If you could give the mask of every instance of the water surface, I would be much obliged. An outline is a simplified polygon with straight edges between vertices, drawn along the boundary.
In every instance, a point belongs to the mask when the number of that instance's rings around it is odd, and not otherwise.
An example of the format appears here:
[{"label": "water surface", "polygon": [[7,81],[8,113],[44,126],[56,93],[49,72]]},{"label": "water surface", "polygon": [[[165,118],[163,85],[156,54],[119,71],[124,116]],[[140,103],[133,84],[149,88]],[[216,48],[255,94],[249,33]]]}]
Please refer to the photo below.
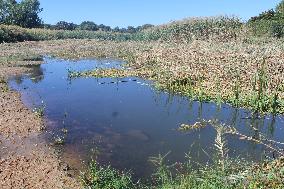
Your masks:
[{"label": "water surface", "polygon": [[[223,123],[236,127],[240,132],[252,136],[257,136],[261,132],[273,139],[284,142],[283,121],[281,117],[266,116],[260,119],[252,119],[252,113],[243,109],[236,109],[224,104],[220,107],[213,103],[203,103],[192,101],[180,96],[174,96],[164,92],[157,91],[151,86],[151,82],[136,78],[122,78],[118,79],[110,78],[80,78],[69,80],[68,75],[68,70],[79,71],[100,68],[119,68],[123,62],[109,59],[99,60],[87,60],[73,61],[45,58],[42,65],[33,67],[33,72],[24,76],[12,78],[9,83],[12,88],[21,92],[23,101],[28,107],[33,108],[44,105],[45,107],[44,113],[47,120],[47,140],[52,141],[56,138],[64,137],[66,144],[62,146],[61,157],[73,166],[80,168],[80,162],[88,162],[96,154],[101,164],[110,164],[114,167],[123,170],[132,170],[135,175],[141,177],[148,177],[154,169],[149,161],[149,157],[170,152],[167,158],[170,163],[185,161],[185,153],[189,153],[194,161],[201,162],[208,162],[214,155],[214,143],[215,131],[210,126],[198,131],[187,133],[182,133],[176,130],[183,123],[194,123],[203,119],[218,119]],[[245,158],[249,160],[258,161],[269,155],[264,147],[247,141],[242,141],[235,137],[227,137],[231,157]],[[252,129],[252,125],[259,130]]]}]

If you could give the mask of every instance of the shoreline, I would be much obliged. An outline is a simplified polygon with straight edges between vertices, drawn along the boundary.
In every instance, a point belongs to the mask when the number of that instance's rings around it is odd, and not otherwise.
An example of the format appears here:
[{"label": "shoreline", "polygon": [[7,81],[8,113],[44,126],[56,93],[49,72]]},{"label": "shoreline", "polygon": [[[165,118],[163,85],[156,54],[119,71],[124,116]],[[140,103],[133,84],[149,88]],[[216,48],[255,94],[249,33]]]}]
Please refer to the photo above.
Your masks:
[{"label": "shoreline", "polygon": [[8,89],[5,82],[7,82],[8,78],[14,75],[20,75],[26,73],[28,69],[21,67],[5,67],[1,66],[0,77],[3,78],[0,86],[1,90],[0,97],[0,134],[0,185],[2,189],[9,188],[80,188],[80,184],[76,179],[71,177],[65,169],[64,164],[56,155],[53,149],[42,139],[41,135],[44,123],[42,119],[36,116],[32,111],[25,107],[21,100],[21,96],[18,92]]}]

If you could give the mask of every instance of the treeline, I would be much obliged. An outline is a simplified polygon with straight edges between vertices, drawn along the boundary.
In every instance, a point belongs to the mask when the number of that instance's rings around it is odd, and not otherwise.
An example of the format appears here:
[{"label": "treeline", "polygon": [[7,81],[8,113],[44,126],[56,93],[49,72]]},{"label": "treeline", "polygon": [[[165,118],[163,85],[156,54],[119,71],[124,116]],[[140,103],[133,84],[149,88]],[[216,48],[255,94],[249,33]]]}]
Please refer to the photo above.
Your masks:
[{"label": "treeline", "polygon": [[148,28],[154,27],[155,26],[150,24],[146,24],[137,27],[129,26],[126,28],[120,28],[118,27],[112,28],[103,24],[98,25],[92,21],[84,21],[80,24],[79,25],[77,24],[72,23],[72,22],[61,21],[53,25],[49,24],[45,24],[44,23],[43,28],[47,29],[56,30],[78,30],[97,31],[112,32],[131,33],[135,33]]}]

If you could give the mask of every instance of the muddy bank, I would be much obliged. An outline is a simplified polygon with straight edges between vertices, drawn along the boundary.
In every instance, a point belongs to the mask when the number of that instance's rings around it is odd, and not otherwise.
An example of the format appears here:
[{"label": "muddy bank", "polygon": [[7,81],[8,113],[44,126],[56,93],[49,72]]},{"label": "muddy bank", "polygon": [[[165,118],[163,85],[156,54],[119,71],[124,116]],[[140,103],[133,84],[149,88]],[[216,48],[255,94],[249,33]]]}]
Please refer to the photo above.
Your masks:
[{"label": "muddy bank", "polygon": [[18,74],[22,74],[28,71],[28,69],[23,67],[12,67],[8,64],[5,64],[0,67],[0,119],[0,188],[80,188],[80,184],[76,179],[71,177],[70,173],[67,170],[66,165],[57,158],[53,149],[48,146],[40,136],[44,124],[42,120],[24,106],[18,93],[9,90],[6,82],[8,77]]}]

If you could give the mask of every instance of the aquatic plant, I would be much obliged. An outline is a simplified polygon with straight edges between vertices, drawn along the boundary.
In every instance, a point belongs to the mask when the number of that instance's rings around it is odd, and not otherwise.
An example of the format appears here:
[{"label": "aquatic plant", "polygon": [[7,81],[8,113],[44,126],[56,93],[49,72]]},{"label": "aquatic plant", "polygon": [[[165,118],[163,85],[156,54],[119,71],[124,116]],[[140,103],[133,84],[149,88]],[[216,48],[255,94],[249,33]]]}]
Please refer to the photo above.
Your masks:
[{"label": "aquatic plant", "polygon": [[37,107],[33,108],[33,110],[32,110],[37,117],[43,117],[44,115],[45,105],[43,104]]},{"label": "aquatic plant", "polygon": [[65,141],[65,136],[57,136],[55,137],[54,138],[54,144],[57,145],[64,145]]},{"label": "aquatic plant", "polygon": [[0,79],[0,88],[2,93],[3,91],[3,93],[8,91],[9,89],[7,81],[1,78]]}]

